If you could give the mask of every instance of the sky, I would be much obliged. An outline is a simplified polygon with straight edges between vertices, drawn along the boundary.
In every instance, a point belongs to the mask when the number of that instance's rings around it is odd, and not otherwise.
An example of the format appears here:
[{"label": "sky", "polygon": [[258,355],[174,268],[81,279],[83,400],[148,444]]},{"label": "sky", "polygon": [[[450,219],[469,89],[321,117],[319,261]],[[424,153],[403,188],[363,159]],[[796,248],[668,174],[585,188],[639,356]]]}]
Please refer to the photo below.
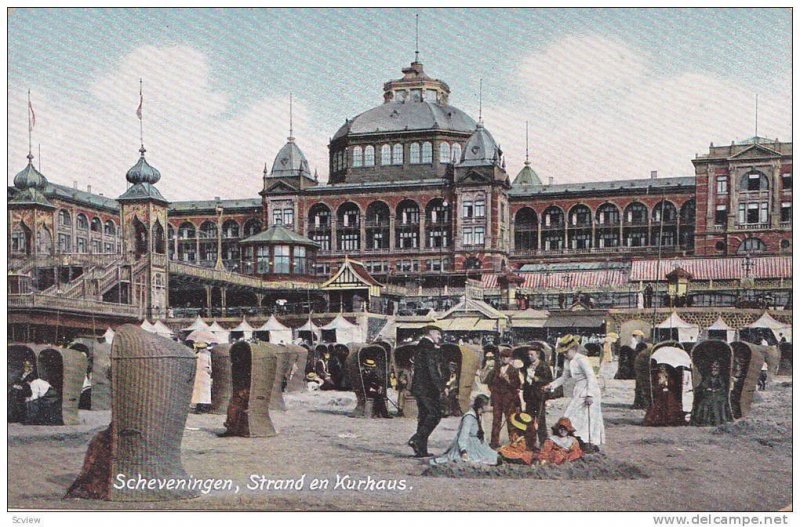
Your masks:
[{"label": "sky", "polygon": [[294,137],[323,182],[328,179],[327,144],[344,121],[382,103],[382,83],[397,78],[414,57],[415,15],[419,13],[419,51],[426,73],[450,84],[450,103],[477,118],[481,78],[484,123],[506,154],[507,170],[513,179],[525,160],[525,125],[528,121],[530,162],[544,182],[552,177],[555,183],[644,178],[656,169],[660,177],[693,175],[692,158],[707,151],[710,143],[725,144],[755,135],[755,99],[758,94],[758,135],[791,141],[791,11],[782,9],[359,9],[15,9],[8,15],[8,181],[25,166],[28,151],[27,90],[37,118],[32,135],[34,162],[50,181],[115,196],[125,191],[125,172],[137,161],[140,144],[139,79],[143,86],[143,137],[148,161],[162,172],[158,187],[168,200],[258,198],[265,164],[269,168],[289,133],[289,93],[293,96]]}]

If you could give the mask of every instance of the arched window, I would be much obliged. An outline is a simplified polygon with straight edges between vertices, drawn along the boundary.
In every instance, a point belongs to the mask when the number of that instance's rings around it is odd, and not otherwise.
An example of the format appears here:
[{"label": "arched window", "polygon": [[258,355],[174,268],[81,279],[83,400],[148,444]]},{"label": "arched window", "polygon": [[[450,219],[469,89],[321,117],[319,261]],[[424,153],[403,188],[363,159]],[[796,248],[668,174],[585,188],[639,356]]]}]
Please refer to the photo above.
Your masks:
[{"label": "arched window", "polygon": [[84,214],[80,213],[77,217],[77,228],[84,230],[88,230],[89,226],[89,223],[87,218]]},{"label": "arched window", "polygon": [[255,218],[251,218],[245,222],[244,227],[244,236],[247,237],[254,235],[261,231],[261,222]]},{"label": "arched window", "polygon": [[381,147],[381,165],[385,166],[391,164],[391,149],[390,145],[386,144]]},{"label": "arched window", "polygon": [[740,181],[740,190],[745,191],[753,191],[768,190],[769,187],[768,177],[761,172],[753,170],[743,175]]},{"label": "arched window", "polygon": [[195,238],[196,234],[195,227],[191,222],[183,222],[179,228],[179,239],[191,239]]},{"label": "arched window", "polygon": [[455,163],[459,163],[461,161],[462,153],[462,149],[460,144],[455,142],[452,146],[452,159],[453,159]]},{"label": "arched window", "polygon": [[71,221],[71,217],[70,213],[66,210],[59,210],[59,225],[62,227],[71,227],[72,223]]},{"label": "arched window", "polygon": [[620,218],[620,211],[618,207],[611,203],[606,203],[597,208],[596,219],[596,223],[600,226],[610,226],[619,224]]},{"label": "arched window", "polygon": [[451,163],[450,150],[450,144],[446,142],[441,142],[439,149],[439,162],[442,164],[447,164]]},{"label": "arched window", "polygon": [[153,227],[152,231],[152,235],[153,249],[155,253],[160,254],[165,254],[165,243],[164,230],[159,221],[156,221]]},{"label": "arched window", "polygon": [[627,206],[625,210],[625,222],[632,224],[641,224],[646,225],[648,222],[648,209],[643,203],[634,202]]},{"label": "arched window", "polygon": [[664,212],[663,219],[665,223],[674,223],[677,219],[678,212],[675,206],[669,201],[658,202],[654,208],[652,218],[653,222],[660,223],[662,220],[662,207]]},{"label": "arched window", "polygon": [[240,227],[238,222],[234,220],[230,219],[224,222],[222,227],[223,231],[222,235],[224,239],[225,238],[238,238],[240,233]]},{"label": "arched window", "polygon": [[758,238],[747,238],[740,244],[737,250],[737,254],[744,254],[761,253],[767,251],[767,247],[765,243]]},{"label": "arched window", "polygon": [[108,236],[114,236],[116,233],[116,225],[113,220],[108,220],[105,222],[104,229],[104,234]]},{"label": "arched window", "polygon": [[409,164],[420,164],[420,147],[419,143],[411,143],[409,148],[410,152],[410,157]]},{"label": "arched window", "polygon": [[216,222],[209,221],[205,221],[200,228],[200,238],[207,239],[216,239],[217,235],[217,226]]},{"label": "arched window", "polygon": [[538,217],[535,211],[531,208],[527,207],[523,207],[516,213],[514,221],[515,233],[515,249],[518,251],[525,251],[536,250],[538,246],[537,227],[538,229]]},{"label": "arched window", "polygon": [[394,165],[403,165],[403,145],[398,143],[393,146],[392,163]]},{"label": "arched window", "polygon": [[359,146],[357,146],[353,148],[353,167],[361,167],[363,163],[362,152],[362,148]]},{"label": "arched window", "polygon": [[592,214],[590,209],[585,205],[576,205],[570,210],[569,217],[569,227],[590,227],[592,222]]},{"label": "arched window", "polygon": [[424,142],[422,145],[422,157],[421,161],[423,164],[432,163],[432,143],[428,142]]},{"label": "arched window", "polygon": [[543,213],[543,223],[545,227],[559,227],[564,225],[564,213],[562,209],[556,206],[549,206]]},{"label": "arched window", "polygon": [[102,221],[97,217],[93,217],[91,221],[91,231],[94,232],[101,233],[102,231]]},{"label": "arched window", "polygon": [[373,146],[370,145],[365,147],[364,160],[364,166],[371,167],[375,165],[375,150]]}]

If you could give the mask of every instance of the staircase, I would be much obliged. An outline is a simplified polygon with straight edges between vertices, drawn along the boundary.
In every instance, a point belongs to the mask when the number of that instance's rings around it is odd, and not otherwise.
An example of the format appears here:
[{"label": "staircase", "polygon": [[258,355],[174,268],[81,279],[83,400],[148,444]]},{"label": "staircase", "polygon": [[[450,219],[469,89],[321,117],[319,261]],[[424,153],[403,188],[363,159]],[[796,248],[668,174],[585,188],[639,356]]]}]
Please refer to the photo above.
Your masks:
[{"label": "staircase", "polygon": [[54,285],[41,292],[41,294],[48,295],[57,295],[63,298],[79,299],[89,296],[86,293],[88,281],[97,281],[97,294],[92,296],[97,296],[102,297],[102,294],[118,282],[119,278],[119,270],[124,261],[123,256],[118,256],[112,262],[87,268],[82,275],[67,284],[61,284],[60,291],[58,285]]}]

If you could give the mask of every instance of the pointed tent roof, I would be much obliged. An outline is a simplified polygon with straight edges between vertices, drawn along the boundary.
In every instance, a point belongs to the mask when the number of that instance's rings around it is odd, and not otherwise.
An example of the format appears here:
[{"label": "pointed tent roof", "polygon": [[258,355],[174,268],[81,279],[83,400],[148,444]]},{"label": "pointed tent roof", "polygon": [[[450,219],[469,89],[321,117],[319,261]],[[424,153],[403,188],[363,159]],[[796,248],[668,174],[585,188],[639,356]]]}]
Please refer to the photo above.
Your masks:
[{"label": "pointed tent roof", "polygon": [[104,334],[103,333],[103,337],[106,343],[110,343],[112,342],[115,335],[115,333],[113,329],[109,327],[108,327]]},{"label": "pointed tent roof", "polygon": [[240,244],[255,243],[280,244],[285,244],[304,245],[319,248],[319,244],[279,224],[274,224],[265,230],[251,236],[239,242]]},{"label": "pointed tent roof", "polygon": [[678,312],[673,311],[669,317],[655,327],[662,329],[667,328],[679,329],[684,328],[700,328],[697,325],[688,323],[681,318],[677,313]]},{"label": "pointed tent roof", "polygon": [[721,330],[730,331],[734,329],[727,324],[720,315],[715,322],[706,329],[711,330]]},{"label": "pointed tent roof", "polygon": [[321,327],[320,329],[327,330],[345,329],[349,329],[358,327],[358,326],[346,320],[342,315],[343,314],[338,314],[331,322],[326,325]]},{"label": "pointed tent roof", "polygon": [[230,331],[233,332],[241,331],[242,332],[250,332],[254,330],[254,328],[245,320],[247,319],[243,317],[242,322]]},{"label": "pointed tent roof", "polygon": [[258,331],[281,331],[290,330],[290,328],[280,323],[274,315],[270,315],[269,319],[261,326],[255,330]]},{"label": "pointed tent roof", "polygon": [[154,326],[146,319],[144,319],[140,326],[142,329],[146,331],[151,333],[155,333]]},{"label": "pointed tent roof", "polygon": [[182,329],[185,331],[193,331],[199,329],[207,329],[210,327],[202,319],[199,314],[191,325]]},{"label": "pointed tent roof", "polygon": [[286,144],[279,150],[274,160],[269,177],[290,177],[303,176],[309,179],[313,179],[310,171],[308,162],[304,154],[295,142],[295,137],[289,137]]},{"label": "pointed tent roof", "polygon": [[753,323],[746,327],[751,328],[759,328],[778,329],[783,329],[792,327],[790,324],[786,324],[778,321],[766,312],[757,320]]},{"label": "pointed tent roof", "polygon": [[212,332],[213,333],[220,333],[224,332],[226,333],[229,331],[224,328],[223,328],[215,319],[209,327],[208,325],[208,330]]},{"label": "pointed tent roof", "polygon": [[319,332],[320,328],[320,327],[313,323],[313,322],[310,317],[306,323],[296,329],[299,331],[304,331]]},{"label": "pointed tent roof", "polygon": [[158,320],[152,324],[155,333],[159,335],[166,336],[170,336],[170,337],[174,335],[173,331],[165,324],[162,321]]}]

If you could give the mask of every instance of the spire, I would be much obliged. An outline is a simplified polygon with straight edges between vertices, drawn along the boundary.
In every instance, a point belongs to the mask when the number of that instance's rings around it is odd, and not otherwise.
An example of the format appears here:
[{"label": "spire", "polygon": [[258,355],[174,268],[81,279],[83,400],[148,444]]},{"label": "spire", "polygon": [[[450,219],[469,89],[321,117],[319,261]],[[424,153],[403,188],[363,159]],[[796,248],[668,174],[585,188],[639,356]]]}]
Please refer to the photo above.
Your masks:
[{"label": "spire", "polygon": [[140,122],[140,152],[142,157],[144,157],[145,149],[143,143],[143,80],[140,76],[140,100],[138,108],[136,113],[138,118]]},{"label": "spire", "polygon": [[530,165],[529,156],[529,146],[528,125],[528,121],[526,121],[526,147],[525,154],[526,152],[525,161],[524,165],[528,166]]},{"label": "spire", "polygon": [[415,16],[416,27],[415,36],[415,63],[419,63],[419,16],[417,13]]},{"label": "spire", "polygon": [[290,112],[289,119],[289,123],[290,127],[288,140],[289,142],[293,142],[294,141],[293,130],[293,97],[291,92],[290,91],[289,108]]},{"label": "spire", "polygon": [[755,132],[754,136],[755,140],[755,143],[758,143],[758,94],[756,94],[755,99]]},{"label": "spire", "polygon": [[268,173],[267,163],[265,161],[263,172],[264,177],[267,177]]},{"label": "spire", "polygon": [[482,120],[482,77],[479,81],[479,118],[478,122],[482,125],[483,121]]},{"label": "spire", "polygon": [[32,130],[35,124],[35,114],[34,114],[31,102],[30,89],[28,91],[28,117],[29,139],[29,151],[27,157],[29,164],[32,164],[33,157],[32,154]]}]

